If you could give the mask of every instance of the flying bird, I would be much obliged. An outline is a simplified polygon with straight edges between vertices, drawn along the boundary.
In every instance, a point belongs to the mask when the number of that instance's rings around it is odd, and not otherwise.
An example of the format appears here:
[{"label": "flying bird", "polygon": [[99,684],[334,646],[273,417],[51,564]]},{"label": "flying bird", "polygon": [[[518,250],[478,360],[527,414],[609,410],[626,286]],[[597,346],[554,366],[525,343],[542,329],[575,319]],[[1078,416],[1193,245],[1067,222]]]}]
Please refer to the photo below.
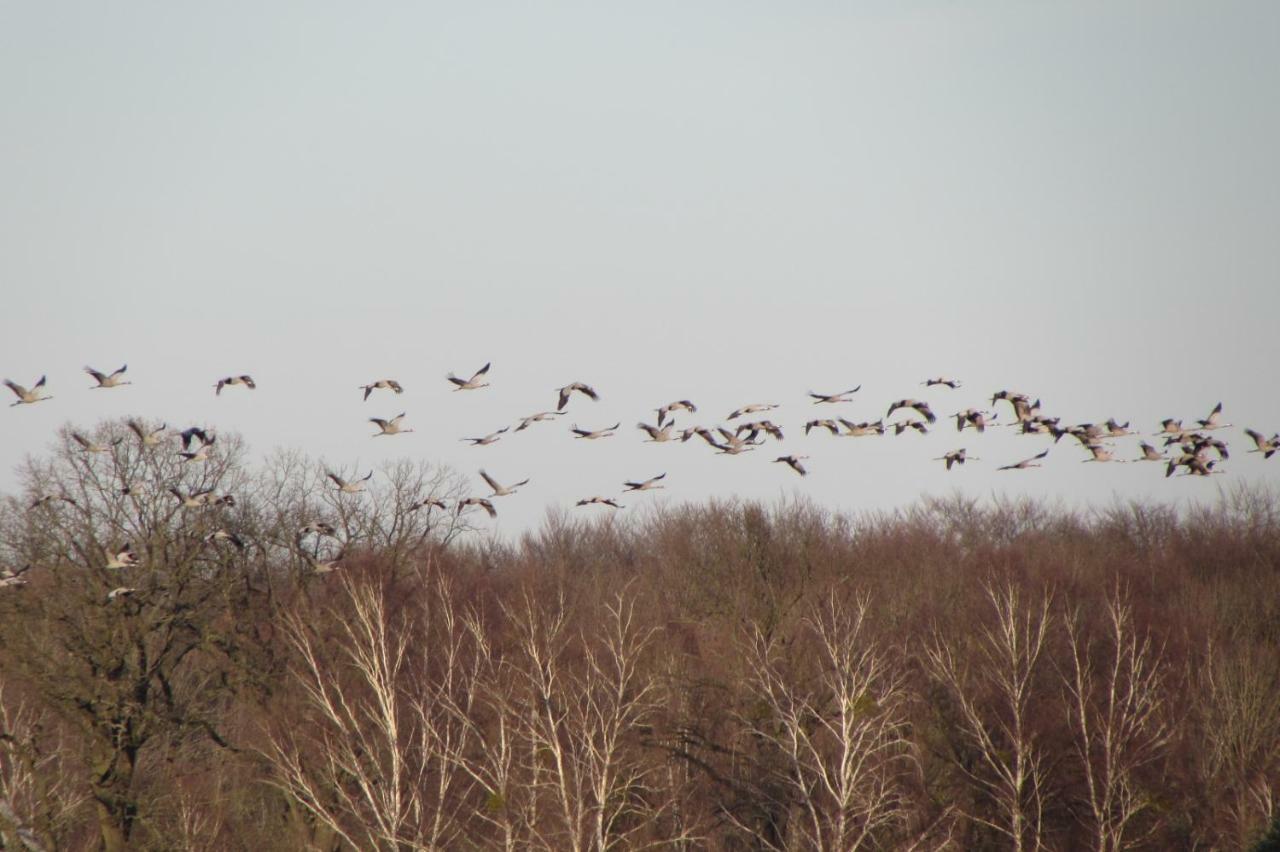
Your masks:
[{"label": "flying bird", "polygon": [[657,409],[657,426],[662,427],[665,421],[666,417],[676,411],[681,410],[691,414],[696,413],[697,409],[695,405],[690,401],[686,399],[676,401],[663,406]]},{"label": "flying bird", "polygon": [[928,428],[925,422],[913,419],[909,419],[893,424],[892,424],[895,436],[900,435],[906,430],[910,428],[915,430],[922,435],[928,433]]},{"label": "flying bird", "polygon": [[1162,453],[1153,446],[1145,442],[1140,442],[1140,450],[1144,455],[1135,461],[1146,461],[1165,462],[1166,460]]},{"label": "flying bird", "polygon": [[234,533],[224,528],[220,528],[205,536],[204,543],[215,544],[222,542],[227,542],[233,545],[237,550],[245,550],[245,544],[241,538]]},{"label": "flying bird", "polygon": [[1233,426],[1233,424],[1221,422],[1222,403],[1218,402],[1212,410],[1207,418],[1198,421],[1201,430],[1211,430]]},{"label": "flying bird", "polygon": [[1100,444],[1089,444],[1085,447],[1091,452],[1092,457],[1088,459],[1084,459],[1083,462],[1112,462],[1123,463],[1123,460],[1116,459],[1112,450]]},{"label": "flying bird", "polygon": [[598,496],[581,499],[577,501],[576,506],[603,505],[618,509],[625,507],[617,503],[615,499]]},{"label": "flying bird", "polygon": [[842,392],[831,394],[826,394],[810,391],[807,394],[815,400],[813,404],[820,404],[827,403],[831,404],[849,402],[848,397],[860,390],[861,385],[852,389]]},{"label": "flying bird", "polygon": [[1268,459],[1280,449],[1280,433],[1275,434],[1270,438],[1266,438],[1260,433],[1250,428],[1245,428],[1245,434],[1252,439],[1257,448],[1248,452],[1258,452],[1263,454],[1264,459]]},{"label": "flying bird", "polygon": [[307,561],[313,573],[321,575],[331,573],[341,568],[341,563],[345,557],[345,550],[339,552],[334,558],[326,560],[320,560],[314,557],[307,557]]},{"label": "flying bird", "polygon": [[299,529],[296,537],[300,539],[309,534],[315,534],[321,536],[336,537],[337,533],[335,529],[332,525],[325,522],[310,522]]},{"label": "flying bird", "polygon": [[462,379],[456,376],[451,373],[445,378],[455,385],[454,391],[479,389],[478,388],[489,386],[489,383],[480,381],[487,373],[492,363],[486,363],[483,367],[478,370],[468,379]]},{"label": "flying bird", "polygon": [[92,376],[98,383],[94,386],[90,389],[109,388],[118,387],[124,385],[133,384],[129,381],[123,380],[123,376],[127,369],[127,363],[110,374],[105,374],[91,367],[87,366],[83,368],[85,372]]},{"label": "flying bird", "polygon": [[378,418],[369,418],[369,421],[375,423],[380,429],[380,433],[376,433],[371,437],[376,437],[386,435],[393,435],[414,432],[413,428],[403,428],[401,424],[405,416],[404,411],[401,414],[389,420]]},{"label": "flying bird", "polygon": [[594,401],[598,401],[599,397],[596,391],[586,384],[579,382],[574,382],[558,389],[558,398],[557,411],[563,411],[569,400],[572,393],[576,391],[581,393]]},{"label": "flying bird", "polygon": [[198,427],[193,426],[178,433],[183,450],[189,450],[193,440],[199,440],[202,445],[207,446],[211,445],[215,442],[216,436],[210,432]]},{"label": "flying bird", "polygon": [[943,460],[947,471],[950,471],[953,465],[962,465],[967,461],[972,461],[981,460],[976,457],[967,456],[965,447],[960,449],[948,452],[942,457],[936,458],[932,460]]},{"label": "flying bird", "polygon": [[1043,459],[1049,454],[1049,450],[1047,449],[1031,458],[1025,459],[1016,463],[999,467],[997,470],[1012,470],[1016,469],[1021,470],[1036,467],[1041,467],[1041,465],[1036,463],[1039,460]]},{"label": "flying bird", "polygon": [[749,404],[733,411],[728,415],[727,419],[732,420],[747,414],[756,413],[775,409],[779,407],[777,404]]},{"label": "flying bird", "polygon": [[613,426],[598,430],[585,430],[580,428],[575,424],[571,427],[571,431],[575,434],[576,438],[591,440],[613,436],[620,426],[620,422]]},{"label": "flying bird", "polygon": [[911,399],[902,399],[891,404],[885,416],[886,417],[892,416],[895,411],[901,408],[912,408],[925,418],[930,424],[936,422],[936,417],[929,406],[927,402]]},{"label": "flying bird", "polygon": [[29,581],[21,576],[30,570],[31,566],[29,564],[17,569],[13,569],[6,567],[0,569],[0,588],[9,587],[19,587],[27,584]]},{"label": "flying bird", "polygon": [[528,416],[521,419],[520,423],[515,429],[516,432],[525,430],[534,423],[548,420],[556,416],[561,416],[565,412],[557,411],[543,411]]},{"label": "flying bird", "polygon": [[[987,421],[985,412],[973,408],[969,408],[955,414],[957,431],[962,431],[967,426],[971,426],[981,433],[985,432]],[[992,421],[996,417],[992,415]]]},{"label": "flying bird", "polygon": [[112,447],[117,446],[123,441],[123,438],[117,438],[110,442],[105,444],[92,441],[77,432],[72,431],[69,436],[84,449],[88,453],[104,453],[109,452]]},{"label": "flying bird", "polygon": [[478,506],[484,509],[488,513],[491,518],[496,518],[497,513],[496,509],[491,501],[484,498],[468,497],[457,502],[456,509],[456,513],[460,515],[466,506]]},{"label": "flying bird", "polygon": [[331,472],[326,472],[326,476],[334,482],[339,492],[352,494],[361,492],[365,490],[365,483],[374,475],[372,470],[365,477],[348,482],[338,475]]},{"label": "flying bird", "polygon": [[937,386],[942,385],[956,390],[962,384],[958,381],[953,379],[942,377],[926,379],[922,384],[927,387]]},{"label": "flying bird", "polygon": [[819,428],[825,428],[833,435],[840,435],[840,426],[835,420],[829,419],[816,419],[807,422],[804,428],[805,434],[808,435],[812,429]]},{"label": "flying bird", "polygon": [[402,394],[403,388],[396,380],[390,379],[380,379],[366,385],[358,386],[364,391],[363,400],[367,401],[372,392],[377,389],[388,389],[392,390],[397,394]]},{"label": "flying bird", "polygon": [[517,489],[529,483],[530,479],[527,478],[520,482],[505,487],[501,485],[483,470],[479,470],[479,474],[484,481],[493,489],[493,493],[488,497],[497,497],[510,495],[516,493]]},{"label": "flying bird", "polygon": [[138,564],[138,557],[131,545],[126,545],[123,549],[113,554],[108,551],[107,558],[106,569],[120,569],[133,567]]},{"label": "flying bird", "polygon": [[41,396],[38,391],[46,385],[46,377],[42,375],[30,390],[8,379],[4,379],[4,383],[18,398],[17,402],[11,403],[10,407],[26,404],[30,404],[54,398],[50,396]]},{"label": "flying bird", "polygon": [[151,430],[146,429],[138,420],[131,418],[125,422],[129,429],[136,435],[143,446],[155,446],[161,443],[165,435],[167,423],[162,423],[158,428]]},{"label": "flying bird", "polygon": [[138,590],[133,587],[117,587],[108,592],[107,599],[108,603],[113,602],[117,599],[135,594]]},{"label": "flying bird", "polygon": [[642,481],[630,481],[624,482],[624,493],[630,491],[641,491],[665,488],[665,486],[657,484],[666,477],[666,472]]},{"label": "flying bird", "polygon": [[666,442],[672,440],[674,436],[673,432],[675,424],[673,420],[664,426],[660,427],[653,426],[642,422],[637,423],[637,428],[646,432],[650,437],[646,442]]},{"label": "flying bird", "polygon": [[807,471],[801,462],[809,458],[808,456],[784,455],[774,459],[772,463],[783,463],[787,465],[797,473],[802,476],[807,476]]},{"label": "flying bird", "polygon": [[215,385],[215,394],[219,396],[224,386],[229,386],[242,385],[251,390],[256,389],[256,384],[250,375],[244,374],[237,376],[231,376],[220,379]]},{"label": "flying bird", "polygon": [[479,438],[472,437],[459,439],[465,442],[470,442],[472,446],[486,446],[495,443],[500,439],[501,435],[507,432],[510,427],[504,427],[501,429]]}]

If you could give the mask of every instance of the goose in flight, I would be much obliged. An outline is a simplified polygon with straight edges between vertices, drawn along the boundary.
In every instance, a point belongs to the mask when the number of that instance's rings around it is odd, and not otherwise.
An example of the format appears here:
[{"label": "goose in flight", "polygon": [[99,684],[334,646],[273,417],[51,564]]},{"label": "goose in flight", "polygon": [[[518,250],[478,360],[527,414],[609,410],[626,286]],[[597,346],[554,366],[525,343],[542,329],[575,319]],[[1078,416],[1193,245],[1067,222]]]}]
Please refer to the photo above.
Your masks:
[{"label": "goose in flight", "polygon": [[1139,448],[1143,455],[1135,461],[1146,461],[1163,462],[1167,461],[1163,454],[1153,446],[1145,442],[1140,442]]},{"label": "goose in flight", "polygon": [[642,481],[630,481],[624,482],[624,492],[635,491],[641,491],[657,489],[663,489],[665,486],[657,484],[666,477],[666,472]]},{"label": "goose in flight", "polygon": [[4,379],[4,383],[18,398],[17,402],[11,403],[10,407],[26,404],[30,404],[54,398],[50,396],[41,396],[39,392],[46,385],[46,376],[42,375],[30,390],[8,379]]},{"label": "goose in flight", "polygon": [[472,446],[486,446],[494,443],[498,441],[502,435],[508,431],[510,427],[503,427],[503,428],[482,437],[471,437],[459,439],[465,442],[470,442]]},{"label": "goose in flight", "polygon": [[320,575],[331,573],[341,568],[341,564],[345,557],[345,550],[338,553],[334,558],[326,560],[321,560],[315,557],[307,556],[307,562],[313,573]]},{"label": "goose in flight", "polygon": [[189,450],[193,439],[198,439],[202,445],[206,446],[211,445],[215,442],[216,436],[212,433],[201,428],[192,426],[178,433],[183,450]]},{"label": "goose in flight", "polygon": [[460,515],[467,506],[478,506],[486,511],[491,518],[496,518],[497,514],[496,509],[491,501],[484,498],[469,497],[458,501],[455,512]]},{"label": "goose in flight", "polygon": [[997,470],[1021,470],[1036,467],[1041,467],[1042,465],[1035,463],[1039,460],[1043,459],[1049,454],[1049,450],[1047,449],[1042,452],[1030,458],[1020,461],[1016,463],[999,467]]},{"label": "goose in flight", "polygon": [[378,418],[369,418],[369,421],[375,423],[380,429],[380,433],[376,433],[371,437],[377,437],[385,435],[393,435],[414,432],[413,428],[403,428],[401,424],[406,415],[404,412],[389,420]]},{"label": "goose in flight", "polygon": [[179,488],[173,487],[167,491],[178,500],[183,508],[199,508],[207,506],[228,505],[233,506],[235,503],[233,495],[225,495],[219,498],[212,489],[184,494]]},{"label": "goose in flight", "polygon": [[772,463],[783,463],[802,476],[807,475],[807,471],[801,462],[808,459],[808,456],[785,455],[774,459]]},{"label": "goose in flight", "polygon": [[761,441],[750,437],[745,438],[736,432],[732,432],[723,427],[716,427],[724,441],[717,441],[714,435],[709,430],[699,429],[697,433],[711,446],[723,454],[734,455],[753,450]]},{"label": "goose in flight", "polygon": [[1213,470],[1216,460],[1206,460],[1200,454],[1188,453],[1176,458],[1170,459],[1166,467],[1166,478],[1172,476],[1180,466],[1187,468],[1187,475],[1208,476],[1214,473],[1220,473],[1224,472]]},{"label": "goose in flight", "polygon": [[148,430],[137,420],[131,418],[125,422],[129,429],[136,435],[143,446],[155,446],[160,444],[165,436],[167,423],[163,423],[157,428],[153,430]]},{"label": "goose in flight", "polygon": [[41,507],[51,507],[55,501],[62,501],[74,506],[78,505],[77,501],[72,497],[65,495],[44,495],[38,497],[29,504],[29,509],[35,509]]},{"label": "goose in flight", "polygon": [[21,568],[15,569],[11,569],[7,567],[0,568],[0,588],[9,587],[17,587],[26,585],[29,581],[21,576],[31,569],[31,565],[26,565]]},{"label": "goose in flight", "polygon": [[937,377],[924,380],[922,384],[927,387],[939,386],[939,385],[948,387],[952,389],[957,389],[961,384],[959,381],[944,377]]},{"label": "goose in flight", "polygon": [[202,443],[200,447],[193,452],[189,451],[181,451],[177,453],[182,459],[182,463],[202,463],[208,461],[213,450],[213,442]]},{"label": "goose in flight", "polygon": [[224,386],[229,386],[242,385],[251,390],[256,389],[256,384],[250,375],[245,374],[237,376],[231,376],[220,379],[215,385],[215,394],[219,396]]},{"label": "goose in flight", "polygon": [[1213,430],[1232,426],[1233,424],[1221,422],[1222,403],[1220,401],[1212,410],[1207,418],[1198,421],[1200,430]]},{"label": "goose in flight", "polygon": [[110,442],[105,444],[92,441],[77,432],[72,431],[69,436],[83,448],[86,453],[104,453],[109,452],[111,448],[119,445],[123,440],[123,438],[117,438]]},{"label": "goose in flight", "polygon": [[923,435],[928,433],[928,428],[925,422],[914,419],[908,419],[906,420],[892,424],[895,436],[900,435],[906,430],[910,428],[916,430],[918,433]]},{"label": "goose in flight", "polygon": [[912,408],[927,420],[931,424],[937,420],[936,416],[932,411],[927,402],[911,399],[902,399],[891,404],[885,416],[886,417],[892,416],[895,411],[901,408]]},{"label": "goose in flight", "polygon": [[810,397],[814,398],[814,404],[820,404],[827,403],[831,404],[849,402],[849,397],[861,389],[861,385],[852,389],[842,392],[831,394],[825,394],[811,391],[807,392]]},{"label": "goose in flight", "polygon": [[1040,409],[1040,399],[1032,403],[1028,395],[1005,390],[1001,390],[992,395],[991,403],[993,407],[997,401],[1003,400],[1009,402],[1014,409],[1015,423],[1024,423],[1034,418]]},{"label": "goose in flight", "polygon": [[[1211,450],[1217,452],[1220,460],[1229,460],[1229,453],[1227,444],[1219,439],[1197,433],[1190,433],[1184,436],[1182,446],[1184,453],[1206,456]],[[1166,446],[1173,442],[1166,441]]]},{"label": "goose in flight", "polygon": [[817,419],[806,422],[804,430],[807,436],[813,428],[825,428],[833,435],[840,435],[840,427],[835,420],[829,419]]},{"label": "goose in flight", "polygon": [[478,388],[489,386],[489,383],[480,380],[487,374],[492,362],[486,364],[478,370],[468,379],[462,379],[450,373],[446,378],[455,385],[454,391],[479,389]]},{"label": "goose in flight", "polygon": [[306,524],[297,531],[297,538],[301,539],[307,535],[312,534],[329,537],[337,537],[336,529],[330,524],[316,521]]},{"label": "goose in flight", "polygon": [[436,498],[428,497],[421,500],[414,502],[405,509],[405,513],[412,513],[424,508],[437,508],[443,511],[447,510],[447,505],[443,500]]},{"label": "goose in flight", "polygon": [[981,460],[977,457],[967,456],[965,447],[960,449],[948,452],[942,457],[936,458],[932,460],[941,460],[945,462],[946,471],[950,471],[953,465],[957,464],[962,465],[967,461],[972,461]]},{"label": "goose in flight", "polygon": [[1169,435],[1177,437],[1181,437],[1185,432],[1182,425],[1182,421],[1168,418],[1161,421],[1161,428],[1155,435]]},{"label": "goose in flight", "polygon": [[574,382],[558,389],[558,398],[557,411],[563,411],[569,400],[572,393],[576,391],[581,393],[594,401],[598,401],[599,397],[596,391],[586,384],[579,382]]},{"label": "goose in flight", "polygon": [[516,432],[525,430],[534,423],[548,420],[556,416],[561,416],[566,412],[558,411],[542,411],[528,416],[521,419],[520,423],[515,429]]},{"label": "goose in flight", "polygon": [[840,424],[844,426],[846,430],[843,436],[848,437],[862,437],[876,435],[884,435],[886,428],[882,419],[874,422],[865,422],[854,423],[843,418],[837,418]]},{"label": "goose in flight", "polygon": [[134,567],[138,564],[138,557],[131,545],[126,545],[123,549],[113,554],[109,552],[106,554],[108,558],[105,567],[108,569],[120,569]]},{"label": "goose in flight", "polygon": [[1122,437],[1132,434],[1128,429],[1130,423],[1128,422],[1121,424],[1114,418],[1109,418],[1105,423],[1107,433],[1105,437],[1112,438]]},{"label": "goose in flight", "polygon": [[571,431],[575,434],[576,438],[591,440],[613,436],[620,426],[620,422],[613,426],[598,430],[585,430],[580,428],[575,424],[571,427]]},{"label": "goose in flight", "polygon": [[681,410],[691,414],[696,413],[697,409],[695,405],[689,400],[685,399],[672,402],[657,409],[657,423],[658,427],[662,427],[666,419],[666,417],[676,411]]},{"label": "goose in flight", "polygon": [[1085,448],[1089,450],[1092,455],[1091,458],[1082,460],[1084,463],[1093,462],[1112,462],[1123,463],[1123,460],[1116,459],[1112,450],[1100,444],[1086,444]]},{"label": "goose in flight", "polygon": [[373,391],[377,389],[388,389],[393,391],[397,394],[403,393],[403,388],[396,380],[390,379],[380,379],[369,384],[357,386],[364,391],[363,400],[367,401]]},{"label": "goose in flight", "polygon": [[[988,420],[985,412],[973,408],[969,408],[955,414],[957,431],[961,431],[968,426],[972,426],[980,433],[984,433]],[[995,414],[990,419],[995,420]]]},{"label": "goose in flight", "polygon": [[234,533],[224,528],[220,528],[206,535],[203,542],[210,544],[216,544],[224,541],[233,545],[237,550],[245,550],[245,544],[241,538]]},{"label": "goose in flight", "polygon": [[614,500],[616,499],[598,496],[581,499],[576,502],[576,506],[603,505],[618,509],[625,508]]},{"label": "goose in flight", "polygon": [[530,479],[528,478],[509,487],[505,487],[501,485],[483,470],[479,470],[479,474],[484,481],[493,489],[493,493],[488,496],[491,498],[496,497],[507,496],[516,493],[517,489],[529,483]]},{"label": "goose in flight", "polygon": [[127,363],[110,374],[105,374],[89,366],[83,367],[84,371],[94,378],[97,384],[90,389],[111,388],[132,384],[130,381],[123,380],[123,376],[127,369]]},{"label": "goose in flight", "polygon": [[777,440],[785,440],[781,428],[768,419],[762,420],[739,424],[735,431],[735,435],[740,435],[744,432],[748,433],[747,440],[752,443],[762,431]]},{"label": "goose in flight", "polygon": [[780,406],[776,404],[750,404],[737,409],[730,413],[726,419],[733,420],[744,415],[772,410]]},{"label": "goose in flight", "polygon": [[672,440],[675,423],[672,421],[661,427],[654,426],[641,422],[637,423],[637,428],[646,432],[650,437],[644,442],[666,442]]},{"label": "goose in flight", "polygon": [[120,598],[133,595],[138,591],[133,587],[118,587],[109,591],[107,597],[107,602],[110,603]]},{"label": "goose in flight", "polygon": [[1260,433],[1250,428],[1245,428],[1245,434],[1255,442],[1256,449],[1248,451],[1263,453],[1264,460],[1269,458],[1280,449],[1280,433],[1275,434],[1270,438],[1266,438]]},{"label": "goose in flight", "polygon": [[333,481],[339,492],[351,494],[359,493],[365,491],[365,484],[373,475],[372,469],[365,477],[351,481],[347,481],[338,475],[332,472],[326,472],[326,476]]}]

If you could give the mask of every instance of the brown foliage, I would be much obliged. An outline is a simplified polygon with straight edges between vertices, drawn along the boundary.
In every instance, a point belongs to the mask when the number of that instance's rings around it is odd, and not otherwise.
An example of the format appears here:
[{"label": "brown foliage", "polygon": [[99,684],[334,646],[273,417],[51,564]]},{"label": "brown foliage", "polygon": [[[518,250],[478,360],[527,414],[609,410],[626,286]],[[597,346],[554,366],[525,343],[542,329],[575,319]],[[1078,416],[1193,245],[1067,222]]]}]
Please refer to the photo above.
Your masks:
[{"label": "brown foliage", "polygon": [[[323,466],[285,454],[250,472],[233,437],[220,437],[211,461],[189,465],[131,440],[89,457],[70,442],[25,469],[25,490],[0,508],[0,564],[32,569],[0,592],[0,845],[60,849],[643,849],[1227,849],[1254,843],[1277,817],[1280,761],[1280,502],[1268,491],[1232,491],[1213,507],[1118,504],[1087,513],[1031,502],[926,501],[906,512],[845,519],[803,502],[766,506],[726,500],[585,522],[558,512],[516,542],[473,539],[463,516],[410,507],[460,487],[448,472],[405,463],[382,472],[364,495],[339,495],[325,486]],[[234,494],[234,504],[184,509],[168,488]],[[104,567],[127,544],[138,554],[135,567]],[[298,532],[318,520],[335,527],[335,536]],[[94,437],[106,443],[123,429],[106,423]],[[316,570],[341,552],[336,571]]]}]

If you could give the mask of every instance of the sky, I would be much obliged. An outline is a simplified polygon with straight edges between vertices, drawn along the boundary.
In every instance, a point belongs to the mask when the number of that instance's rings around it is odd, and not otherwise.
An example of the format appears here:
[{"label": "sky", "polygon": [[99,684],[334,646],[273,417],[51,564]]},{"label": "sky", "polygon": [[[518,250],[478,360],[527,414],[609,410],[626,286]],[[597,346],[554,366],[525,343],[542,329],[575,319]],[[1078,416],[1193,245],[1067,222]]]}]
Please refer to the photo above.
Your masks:
[{"label": "sky", "polygon": [[[801,495],[837,510],[891,510],[930,495],[1055,497],[1083,507],[1130,499],[1211,500],[1230,481],[1280,483],[1280,460],[1248,455],[1242,427],[1280,431],[1275,324],[1280,311],[1280,5],[1269,2],[869,2],[735,3],[7,3],[0,6],[0,373],[26,386],[47,373],[52,401],[0,410],[0,491],[12,491],[22,458],[47,452],[58,427],[129,415],[242,433],[257,458],[290,447],[354,471],[406,457],[448,465],[475,481],[482,466],[502,482],[532,477],[530,487],[499,502],[498,533],[519,532],[582,496],[618,494],[623,481],[667,472],[666,489],[622,501],[631,505],[735,496],[771,500]],[[805,420],[829,414],[874,421],[899,397],[927,398],[940,415],[984,403],[1001,387],[1030,393],[1067,424],[1117,417],[1150,434],[1166,416],[1197,420],[1222,400],[1233,452],[1223,477],[1165,479],[1156,464],[1084,465],[1085,451],[1064,439],[1038,471],[996,472],[1048,444],[1006,429],[855,440],[802,434]],[[700,407],[680,424],[714,426],[744,403],[773,402],[786,440],[734,458],[701,443],[648,445],[634,424],[681,397]],[[573,399],[567,416],[476,449],[461,442],[555,405],[555,389],[574,380],[594,385],[601,400]],[[83,365],[110,371],[127,362],[131,387],[92,392]],[[415,433],[373,440],[370,418],[403,412]],[[445,374],[467,375],[491,361],[490,388],[453,393]],[[862,385],[853,402],[827,411],[805,395]],[[618,423],[616,438],[575,442],[568,427]],[[934,458],[962,446],[982,460],[948,473]],[[387,376],[407,389],[362,400],[357,386]],[[260,387],[212,393],[217,378],[245,371]],[[785,452],[810,456],[805,479],[770,461]],[[919,385],[936,374],[963,381],[956,391]],[[1136,458],[1136,439],[1121,439],[1118,455]]]}]

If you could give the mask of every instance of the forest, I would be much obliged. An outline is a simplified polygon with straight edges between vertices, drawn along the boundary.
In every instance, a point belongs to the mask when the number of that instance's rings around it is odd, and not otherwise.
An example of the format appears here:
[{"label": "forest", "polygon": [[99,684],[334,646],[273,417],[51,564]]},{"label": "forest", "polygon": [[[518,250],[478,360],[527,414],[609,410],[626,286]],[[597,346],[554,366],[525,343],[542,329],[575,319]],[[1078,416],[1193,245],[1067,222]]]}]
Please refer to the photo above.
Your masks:
[{"label": "forest", "polygon": [[65,430],[53,451],[27,459],[0,505],[0,849],[11,850],[823,850],[1280,850],[1280,491],[1226,483],[1206,502],[1174,505],[1120,500],[1101,506],[948,495],[895,511],[847,516],[799,499],[766,504],[729,499],[586,515],[551,509],[539,528],[506,540],[478,532],[468,511],[442,511],[431,500],[457,501],[466,490],[461,474],[415,459],[384,466],[357,492],[332,488],[323,462],[283,451],[256,460],[233,434],[219,435],[219,454],[193,464],[129,436],[123,420],[96,427],[91,453]]}]

